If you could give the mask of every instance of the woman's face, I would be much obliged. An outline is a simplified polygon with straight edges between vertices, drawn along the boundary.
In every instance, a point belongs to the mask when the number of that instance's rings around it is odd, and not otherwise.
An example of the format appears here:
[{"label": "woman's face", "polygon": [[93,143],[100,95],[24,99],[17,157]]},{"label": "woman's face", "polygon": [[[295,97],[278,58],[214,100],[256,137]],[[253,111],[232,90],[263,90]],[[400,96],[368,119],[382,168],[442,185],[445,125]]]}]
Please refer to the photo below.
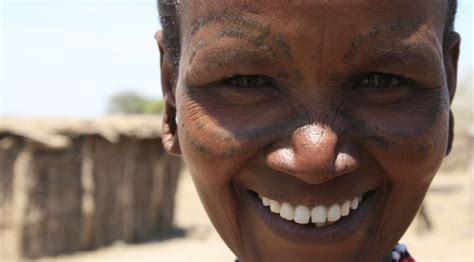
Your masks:
[{"label": "woman's face", "polygon": [[[181,1],[180,12],[181,55],[178,74],[173,78],[166,55],[162,64],[164,92],[167,103],[164,138],[165,146],[172,152],[181,152],[190,170],[204,207],[220,235],[242,261],[378,261],[391,250],[411,222],[446,152],[449,141],[449,102],[454,92],[457,56],[459,41],[455,36],[443,53],[443,41],[447,7],[446,1],[348,1],[344,0],[322,1],[280,1],[195,0]],[[174,120],[175,111],[179,119],[177,129]]]}]

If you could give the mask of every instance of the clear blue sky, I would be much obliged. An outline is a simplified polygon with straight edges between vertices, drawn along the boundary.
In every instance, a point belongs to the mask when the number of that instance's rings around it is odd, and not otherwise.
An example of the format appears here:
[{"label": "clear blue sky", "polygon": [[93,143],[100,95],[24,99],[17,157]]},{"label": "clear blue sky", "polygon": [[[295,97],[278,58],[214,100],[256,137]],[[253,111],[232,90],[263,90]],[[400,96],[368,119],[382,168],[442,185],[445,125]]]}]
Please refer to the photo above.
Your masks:
[{"label": "clear blue sky", "polygon": [[[74,0],[1,0],[1,35],[0,116],[55,116],[96,117],[106,113],[108,97],[124,90],[130,90],[152,97],[161,97],[159,69],[159,56],[153,37],[154,33],[159,27],[155,0]],[[464,37],[460,74],[460,81],[469,77],[468,72],[472,72],[474,61],[473,51],[467,51],[467,47],[474,48],[473,33],[466,33],[474,26],[474,0],[460,0],[460,6],[457,27]]]}]

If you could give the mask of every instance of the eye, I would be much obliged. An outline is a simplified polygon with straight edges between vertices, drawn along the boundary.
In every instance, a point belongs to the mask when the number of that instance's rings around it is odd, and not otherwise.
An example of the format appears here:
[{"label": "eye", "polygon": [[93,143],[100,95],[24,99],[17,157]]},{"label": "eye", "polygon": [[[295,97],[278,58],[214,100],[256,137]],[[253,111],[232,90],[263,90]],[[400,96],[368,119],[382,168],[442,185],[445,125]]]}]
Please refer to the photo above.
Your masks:
[{"label": "eye", "polygon": [[355,86],[361,88],[382,89],[386,89],[393,88],[408,84],[410,81],[400,76],[390,74],[378,73],[372,73],[367,75],[362,78],[357,82],[356,82]]},{"label": "eye", "polygon": [[239,75],[229,78],[225,79],[223,82],[224,85],[243,89],[256,88],[270,86],[273,84],[263,76],[253,75]]}]

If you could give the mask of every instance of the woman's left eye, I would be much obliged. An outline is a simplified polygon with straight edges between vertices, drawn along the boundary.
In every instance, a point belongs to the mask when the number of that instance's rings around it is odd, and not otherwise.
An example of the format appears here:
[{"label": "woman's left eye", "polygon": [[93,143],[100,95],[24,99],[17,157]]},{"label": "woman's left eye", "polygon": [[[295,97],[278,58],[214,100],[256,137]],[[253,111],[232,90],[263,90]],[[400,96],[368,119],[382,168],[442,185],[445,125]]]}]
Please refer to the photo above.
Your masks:
[{"label": "woman's left eye", "polygon": [[365,76],[356,83],[356,87],[366,88],[379,89],[392,88],[400,86],[407,83],[409,81],[402,77],[390,74],[378,73],[373,73]]},{"label": "woman's left eye", "polygon": [[223,83],[224,85],[233,87],[246,89],[249,88],[256,88],[268,86],[272,85],[272,83],[264,77],[263,76],[251,75],[240,75],[225,79]]}]

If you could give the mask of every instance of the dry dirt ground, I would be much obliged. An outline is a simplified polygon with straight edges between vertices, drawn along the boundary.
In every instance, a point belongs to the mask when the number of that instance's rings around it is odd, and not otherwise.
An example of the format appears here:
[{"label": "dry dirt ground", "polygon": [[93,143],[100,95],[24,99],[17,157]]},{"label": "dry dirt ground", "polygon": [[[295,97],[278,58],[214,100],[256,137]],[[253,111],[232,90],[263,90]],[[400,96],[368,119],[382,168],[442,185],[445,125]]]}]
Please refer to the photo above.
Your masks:
[{"label": "dry dirt ground", "polygon": [[[474,184],[473,175],[468,172],[458,172],[451,174],[441,174],[437,176],[427,197],[426,206],[431,218],[434,229],[430,232],[426,232],[420,219],[416,219],[402,241],[408,245],[412,254],[420,261],[474,261],[474,239],[473,235],[474,215],[474,207],[473,194]],[[113,246],[90,252],[78,253],[74,255],[43,259],[42,261],[177,261],[233,261],[234,256],[223,243],[211,225],[201,205],[189,175],[185,173],[182,177],[177,197],[176,222],[177,226],[187,231],[186,236],[163,241],[137,245],[128,245],[121,243],[117,243]]]}]

